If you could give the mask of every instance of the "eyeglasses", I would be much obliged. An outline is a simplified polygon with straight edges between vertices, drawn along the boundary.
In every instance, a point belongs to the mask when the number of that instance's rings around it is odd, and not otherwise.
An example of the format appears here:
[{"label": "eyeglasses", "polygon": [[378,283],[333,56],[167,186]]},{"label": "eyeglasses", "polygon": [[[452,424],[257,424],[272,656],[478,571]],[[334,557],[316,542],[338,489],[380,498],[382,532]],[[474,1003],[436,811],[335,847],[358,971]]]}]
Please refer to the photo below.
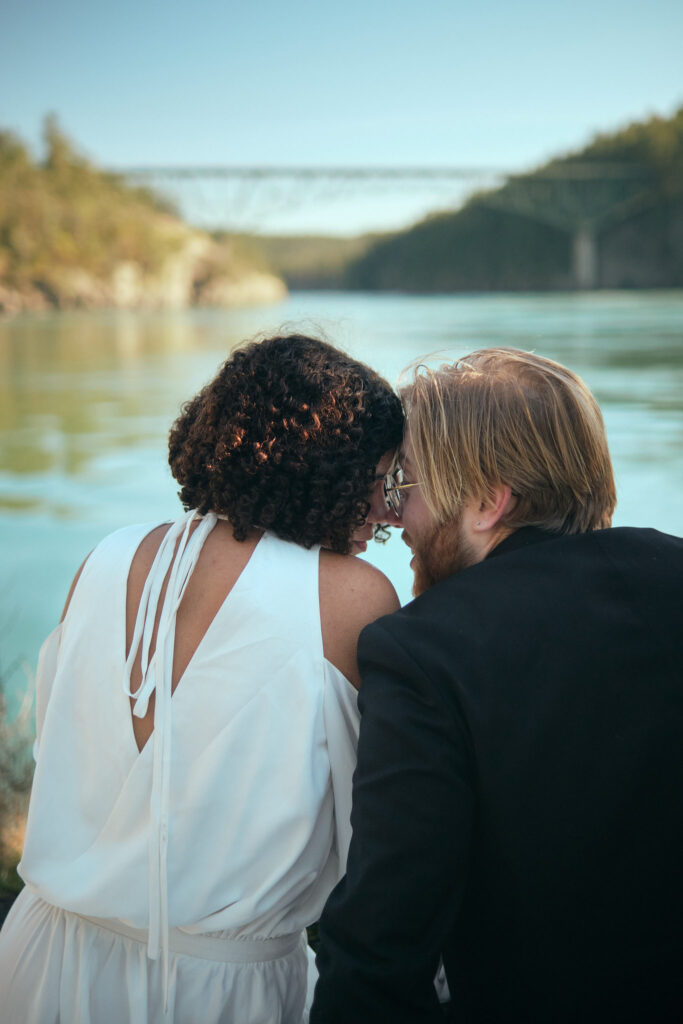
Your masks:
[{"label": "eyeglasses", "polygon": [[398,467],[393,473],[389,473],[384,477],[383,488],[384,497],[387,509],[393,511],[395,515],[400,516],[404,500],[403,491],[412,487],[419,486],[419,483],[404,483],[404,473],[402,467]]}]

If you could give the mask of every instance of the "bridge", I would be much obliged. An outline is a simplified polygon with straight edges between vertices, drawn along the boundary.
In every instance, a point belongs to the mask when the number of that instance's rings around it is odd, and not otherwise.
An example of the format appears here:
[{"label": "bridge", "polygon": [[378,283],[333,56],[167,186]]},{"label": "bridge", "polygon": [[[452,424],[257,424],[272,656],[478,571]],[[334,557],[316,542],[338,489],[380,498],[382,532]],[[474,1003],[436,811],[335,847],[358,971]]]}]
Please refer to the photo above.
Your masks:
[{"label": "bridge", "polygon": [[[119,170],[129,183],[147,186],[171,200],[187,219],[204,227],[247,232],[288,233],[273,225],[283,221],[283,215],[297,213],[312,226],[308,233],[346,233],[355,226],[359,211],[365,207],[365,221],[377,224],[377,230],[387,230],[387,224],[415,221],[435,209],[454,209],[461,205],[468,194],[477,189],[494,188],[502,183],[506,176],[502,170],[481,167],[369,166],[258,166],[252,165],[132,167]],[[317,226],[316,221],[323,225],[331,221],[343,225],[337,230]],[[347,226],[343,221],[345,211],[349,213]],[[298,233],[303,229],[296,227],[291,233]]]},{"label": "bridge", "polygon": [[[171,199],[190,221],[230,231],[259,231],[278,213],[303,208],[311,203],[328,204],[374,194],[378,203],[387,200],[387,196],[422,189],[433,211],[459,208],[467,198],[476,194],[476,201],[496,209],[521,215],[558,228],[572,236],[573,279],[578,289],[594,289],[599,281],[599,235],[607,226],[628,218],[652,202],[651,176],[645,168],[621,163],[589,162],[568,159],[553,162],[537,171],[519,174],[496,168],[469,166],[268,166],[244,165],[133,167],[115,170],[131,184],[147,186]],[[194,203],[187,199],[194,189]]]}]

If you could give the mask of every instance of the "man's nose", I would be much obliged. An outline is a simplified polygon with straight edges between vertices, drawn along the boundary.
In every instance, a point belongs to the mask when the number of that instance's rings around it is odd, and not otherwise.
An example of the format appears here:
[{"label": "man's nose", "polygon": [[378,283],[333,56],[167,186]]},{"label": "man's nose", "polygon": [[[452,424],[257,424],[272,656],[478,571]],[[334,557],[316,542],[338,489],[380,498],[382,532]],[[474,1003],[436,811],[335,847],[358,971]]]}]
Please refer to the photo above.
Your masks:
[{"label": "man's nose", "polygon": [[402,519],[391,509],[388,509],[384,495],[382,482],[378,482],[373,489],[369,512],[366,521],[370,523],[391,526],[402,526]]}]

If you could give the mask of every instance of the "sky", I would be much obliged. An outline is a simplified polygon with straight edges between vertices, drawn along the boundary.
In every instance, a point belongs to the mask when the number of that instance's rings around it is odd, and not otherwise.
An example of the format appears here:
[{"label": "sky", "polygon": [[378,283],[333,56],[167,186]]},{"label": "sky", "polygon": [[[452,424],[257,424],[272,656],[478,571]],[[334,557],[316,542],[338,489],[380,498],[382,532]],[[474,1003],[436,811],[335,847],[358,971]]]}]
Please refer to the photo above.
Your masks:
[{"label": "sky", "polygon": [[[55,111],[63,129],[89,159],[108,168],[187,165],[467,167],[508,171],[526,170],[554,155],[579,148],[595,135],[655,114],[670,115],[683,103],[683,4],[678,0],[573,0],[572,4],[535,0],[409,0],[347,0],[333,4],[320,0],[210,0],[150,2],[146,0],[0,0],[0,129],[14,131],[38,154],[44,114]],[[481,180],[459,185],[335,188],[236,188],[222,200],[235,225],[269,231],[329,231],[344,233],[401,226],[431,208],[456,203]],[[216,212],[222,201],[210,192],[205,201]]]}]

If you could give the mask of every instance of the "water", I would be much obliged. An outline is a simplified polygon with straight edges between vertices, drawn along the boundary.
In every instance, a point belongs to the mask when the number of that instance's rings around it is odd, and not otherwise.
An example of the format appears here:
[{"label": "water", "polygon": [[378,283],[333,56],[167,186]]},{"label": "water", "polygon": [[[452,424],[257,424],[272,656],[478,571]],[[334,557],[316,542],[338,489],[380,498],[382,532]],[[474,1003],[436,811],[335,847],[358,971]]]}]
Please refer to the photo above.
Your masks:
[{"label": "water", "polygon": [[[166,464],[166,435],[181,403],[208,379],[235,343],[258,332],[289,326],[302,330],[323,329],[329,338],[395,381],[402,369],[417,357],[440,351],[446,359],[495,343],[531,349],[565,363],[584,377],[603,406],[620,498],[614,525],[652,526],[668,532],[683,534],[683,292],[421,297],[299,292],[281,306],[249,311],[197,310],[169,313],[112,312],[35,315],[0,322],[0,669],[15,700],[35,662],[40,642],[58,620],[73,573],[95,543],[109,531],[127,523],[168,518],[179,512],[176,489]],[[373,545],[368,557],[391,577],[403,602],[409,599],[411,582],[407,550],[396,534],[386,546]]]}]

